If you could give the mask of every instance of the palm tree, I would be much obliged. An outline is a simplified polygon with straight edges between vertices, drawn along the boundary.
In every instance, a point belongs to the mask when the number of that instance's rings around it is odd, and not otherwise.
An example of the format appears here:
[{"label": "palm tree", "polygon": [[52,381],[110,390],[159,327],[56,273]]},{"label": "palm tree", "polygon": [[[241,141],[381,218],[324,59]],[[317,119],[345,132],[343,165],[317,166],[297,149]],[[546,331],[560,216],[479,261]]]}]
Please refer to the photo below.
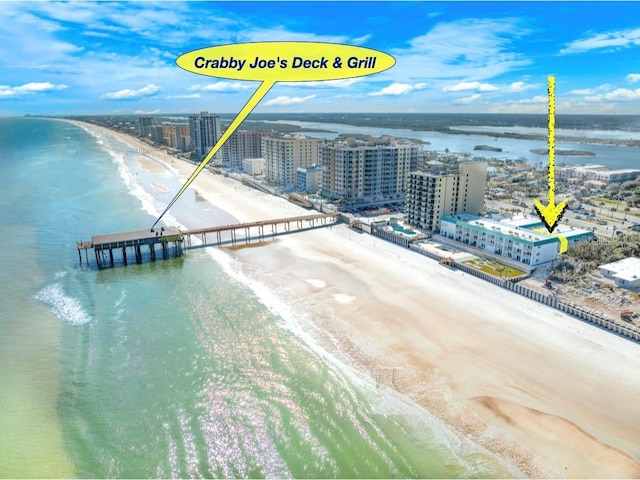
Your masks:
[{"label": "palm tree", "polygon": [[601,201],[599,204],[600,208],[600,213],[599,211],[600,215],[602,213],[602,209],[605,205],[605,203]]}]

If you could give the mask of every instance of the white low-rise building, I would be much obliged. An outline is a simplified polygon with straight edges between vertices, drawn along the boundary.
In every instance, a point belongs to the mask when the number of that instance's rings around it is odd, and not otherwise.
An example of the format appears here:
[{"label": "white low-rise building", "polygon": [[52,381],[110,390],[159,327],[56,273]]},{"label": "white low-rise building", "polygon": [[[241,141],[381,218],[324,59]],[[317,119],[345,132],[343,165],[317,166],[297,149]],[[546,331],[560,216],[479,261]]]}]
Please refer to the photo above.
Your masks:
[{"label": "white low-rise building", "polygon": [[539,217],[532,217],[514,217],[510,219],[501,220],[501,223],[543,234],[555,236],[560,238],[560,253],[564,253],[568,247],[574,246],[576,244],[583,241],[592,241],[595,237],[592,231],[574,227],[558,223],[553,230],[553,234],[549,234],[548,231]]},{"label": "white low-rise building", "polygon": [[598,172],[595,179],[607,183],[605,184],[619,183],[623,183],[627,181],[632,181],[636,179],[640,174],[640,169],[619,169],[617,170],[610,170],[602,172]]},{"label": "white low-rise building", "polygon": [[243,172],[253,176],[262,175],[264,171],[265,159],[263,158],[248,158],[242,160],[242,168]]},{"label": "white low-rise building", "polygon": [[561,166],[556,169],[556,179],[570,181],[573,179],[604,182],[605,184],[620,183],[634,180],[640,176],[640,169],[611,169],[603,165],[593,164],[569,166]]},{"label": "white low-rise building", "polygon": [[560,241],[558,237],[535,232],[527,229],[467,214],[462,214],[442,218],[440,222],[440,235],[447,238],[494,254],[503,256],[530,266],[540,265],[554,260],[558,255],[560,247]]},{"label": "white low-rise building", "polygon": [[633,288],[640,287],[640,258],[634,257],[627,257],[627,258],[614,262],[599,266],[598,269],[603,276],[614,280],[617,285],[623,288]]},{"label": "white low-rise building", "polygon": [[296,186],[299,191],[307,193],[316,193],[319,188],[319,181],[322,177],[322,171],[320,165],[314,165],[310,167],[300,167],[297,169],[296,176],[297,182]]}]

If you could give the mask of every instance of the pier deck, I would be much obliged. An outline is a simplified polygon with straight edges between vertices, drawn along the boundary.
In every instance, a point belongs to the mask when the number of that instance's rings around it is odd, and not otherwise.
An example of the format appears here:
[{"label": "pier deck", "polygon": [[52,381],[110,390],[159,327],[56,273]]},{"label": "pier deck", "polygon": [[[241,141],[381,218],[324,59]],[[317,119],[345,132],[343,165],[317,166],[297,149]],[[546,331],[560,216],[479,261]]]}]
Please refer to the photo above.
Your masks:
[{"label": "pier deck", "polygon": [[[99,235],[93,236],[91,242],[83,241],[76,242],[80,263],[82,263],[82,251],[85,250],[85,262],[89,263],[88,250],[93,249],[98,268],[112,267],[121,262],[126,266],[132,254],[137,264],[143,263],[143,256],[148,248],[150,261],[156,261],[157,255],[156,248],[159,244],[163,259],[181,256],[184,249],[192,248],[192,237],[199,237],[203,243],[199,246],[231,244],[235,246],[239,240],[247,244],[254,240],[263,241],[266,236],[274,236],[329,225],[341,220],[339,213],[318,213],[320,214],[291,217],[181,231],[174,227],[158,227],[154,229]],[[208,242],[207,234],[215,234],[215,242]],[[265,227],[270,227],[270,231],[265,234]]]},{"label": "pier deck", "polygon": [[129,263],[127,253],[133,254],[136,263],[142,263],[143,255],[142,246],[148,247],[151,260],[156,261],[156,245],[160,246],[162,258],[166,259],[171,256],[172,244],[174,256],[180,256],[182,252],[183,237],[179,229],[172,227],[160,227],[153,229],[92,236],[91,242],[81,241],[76,243],[81,264],[82,262],[81,250],[85,250],[85,259],[88,264],[88,250],[93,249],[98,267],[102,268],[115,265],[114,250],[122,252],[122,260],[125,266]]},{"label": "pier deck", "polygon": [[[227,242],[235,246],[240,240],[247,244],[254,240],[262,241],[267,235],[274,236],[332,224],[340,220],[340,213],[321,213],[317,214],[283,218],[243,223],[182,231],[182,235],[185,239],[186,248],[192,248],[191,236],[200,237],[203,245],[215,244],[220,246]],[[215,242],[208,242],[207,234],[215,234]],[[270,227],[270,232],[265,233],[265,227]],[[229,234],[225,240],[224,236],[225,232]]]}]

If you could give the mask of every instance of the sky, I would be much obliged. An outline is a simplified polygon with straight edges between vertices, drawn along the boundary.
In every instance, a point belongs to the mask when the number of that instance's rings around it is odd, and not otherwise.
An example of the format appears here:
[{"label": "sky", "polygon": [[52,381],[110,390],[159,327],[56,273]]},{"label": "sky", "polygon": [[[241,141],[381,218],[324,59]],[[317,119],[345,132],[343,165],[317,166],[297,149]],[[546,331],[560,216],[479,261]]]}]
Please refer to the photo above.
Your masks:
[{"label": "sky", "polygon": [[253,110],[260,113],[296,112],[374,112],[547,113],[547,76],[556,78],[556,113],[640,114],[640,2],[366,2],[239,2],[85,2],[0,2],[0,115],[42,114],[49,115],[191,113],[205,110],[216,113],[237,113],[257,89],[259,82],[215,78],[187,72],[176,65],[177,56],[198,48],[236,43],[274,41],[306,41],[336,43],[372,48],[392,55],[397,61],[390,70],[353,79],[304,83],[277,83]]}]

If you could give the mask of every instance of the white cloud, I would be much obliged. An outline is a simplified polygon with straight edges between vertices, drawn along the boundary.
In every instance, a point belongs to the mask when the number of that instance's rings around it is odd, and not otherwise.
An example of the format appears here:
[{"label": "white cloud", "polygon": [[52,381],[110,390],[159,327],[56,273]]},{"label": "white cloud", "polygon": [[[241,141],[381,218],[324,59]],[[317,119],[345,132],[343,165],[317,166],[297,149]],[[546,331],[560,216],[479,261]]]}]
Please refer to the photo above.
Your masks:
[{"label": "white cloud", "polygon": [[55,85],[49,82],[32,82],[14,88],[17,92],[39,92],[55,90],[60,90],[68,88],[66,85]]},{"label": "white cloud", "polygon": [[474,103],[481,99],[482,95],[477,93],[466,97],[461,98],[453,101],[455,102],[453,103],[463,104],[467,105],[468,104]]},{"label": "white cloud", "polygon": [[362,81],[362,78],[351,78],[335,80],[316,81],[300,82],[278,82],[278,86],[310,87],[319,88],[325,87],[332,88],[342,88],[351,86]]},{"label": "white cloud", "polygon": [[638,81],[640,81],[640,73],[634,73],[626,76],[625,79],[630,83],[634,83]]},{"label": "white cloud", "polygon": [[249,28],[237,33],[237,41],[246,42],[286,41],[322,42],[333,43],[347,43],[351,41],[349,37],[341,35],[318,35],[314,33],[297,32],[291,31],[284,27],[280,26],[272,28]]},{"label": "white cloud", "polygon": [[470,82],[492,78],[531,63],[529,59],[514,49],[513,41],[531,33],[528,29],[521,27],[522,21],[517,18],[502,18],[500,19],[464,19],[452,22],[440,22],[423,35],[415,37],[409,41],[409,48],[389,51],[398,60],[391,74],[397,82],[400,77],[407,83],[411,81],[424,81],[428,79],[443,79]]},{"label": "white cloud", "polygon": [[592,95],[595,93],[595,89],[591,89],[588,88],[584,89],[573,89],[566,93],[573,95]]},{"label": "white cloud", "polygon": [[145,115],[156,114],[160,113],[160,109],[155,109],[150,111],[138,110],[134,111],[134,114],[139,115]]},{"label": "white cloud", "polygon": [[560,50],[559,54],[567,54],[580,53],[598,49],[616,49],[625,48],[636,45],[640,45],[640,28],[635,28],[595,34],[588,37],[568,43],[565,48]]},{"label": "white cloud", "polygon": [[372,36],[371,34],[367,34],[360,37],[355,38],[351,39],[350,43],[356,45],[361,45],[367,42]]},{"label": "white cloud", "polygon": [[622,88],[620,88],[604,94],[588,96],[584,100],[591,102],[600,102],[604,100],[609,101],[627,101],[640,100],[640,88],[633,90]]},{"label": "white cloud", "polygon": [[124,89],[114,92],[106,93],[99,98],[103,99],[120,100],[125,100],[138,99],[155,95],[162,90],[159,87],[153,84],[149,84],[137,90],[128,89]]},{"label": "white cloud", "polygon": [[498,87],[487,83],[481,83],[476,81],[470,82],[464,82],[464,81],[452,86],[443,87],[443,91],[447,92],[454,91],[474,90],[483,91],[494,91],[498,90]]},{"label": "white cloud", "polygon": [[0,85],[0,98],[16,97],[18,96],[45,92],[62,90],[67,88],[67,85],[61,84],[56,85],[49,82],[31,82],[18,86],[12,87],[4,85]]},{"label": "white cloud", "polygon": [[175,95],[170,95],[165,98],[169,99],[196,99],[201,98],[201,94],[197,93],[193,94]]},{"label": "white cloud", "polygon": [[507,101],[506,103],[513,104],[547,104],[548,102],[548,97],[543,95],[539,95],[529,98],[521,99],[516,101],[512,100]]},{"label": "white cloud", "polygon": [[386,96],[403,95],[415,90],[419,90],[425,88],[428,84],[423,82],[412,85],[411,84],[399,83],[394,83],[378,91],[369,93],[368,96]]},{"label": "white cloud", "polygon": [[423,34],[408,40],[407,46],[387,50],[396,60],[395,66],[391,69],[376,75],[375,80],[393,83],[413,84],[427,81],[434,91],[442,92],[442,88],[449,87],[461,82],[474,83],[493,85],[489,80],[529,65],[533,62],[517,49],[517,40],[531,33],[523,25],[523,19],[506,17],[497,19],[486,18],[466,19],[449,22],[442,21],[431,27]]},{"label": "white cloud", "polygon": [[301,104],[306,102],[316,97],[316,95],[311,95],[304,97],[299,97],[279,96],[264,103],[264,105],[269,106],[294,105],[297,104]]},{"label": "white cloud", "polygon": [[243,90],[252,89],[256,89],[257,85],[254,81],[253,83],[245,82],[233,82],[219,81],[214,83],[205,85],[192,85],[188,90],[195,91],[207,91],[222,92]]},{"label": "white cloud", "polygon": [[568,92],[568,94],[577,95],[594,95],[611,90],[612,86],[608,84],[603,84],[597,87],[592,88],[578,89],[573,89]]},{"label": "white cloud", "polygon": [[514,82],[509,85],[507,89],[508,94],[509,93],[517,93],[525,91],[529,89],[535,88],[535,85],[527,84],[525,82],[519,81],[518,82]]}]

